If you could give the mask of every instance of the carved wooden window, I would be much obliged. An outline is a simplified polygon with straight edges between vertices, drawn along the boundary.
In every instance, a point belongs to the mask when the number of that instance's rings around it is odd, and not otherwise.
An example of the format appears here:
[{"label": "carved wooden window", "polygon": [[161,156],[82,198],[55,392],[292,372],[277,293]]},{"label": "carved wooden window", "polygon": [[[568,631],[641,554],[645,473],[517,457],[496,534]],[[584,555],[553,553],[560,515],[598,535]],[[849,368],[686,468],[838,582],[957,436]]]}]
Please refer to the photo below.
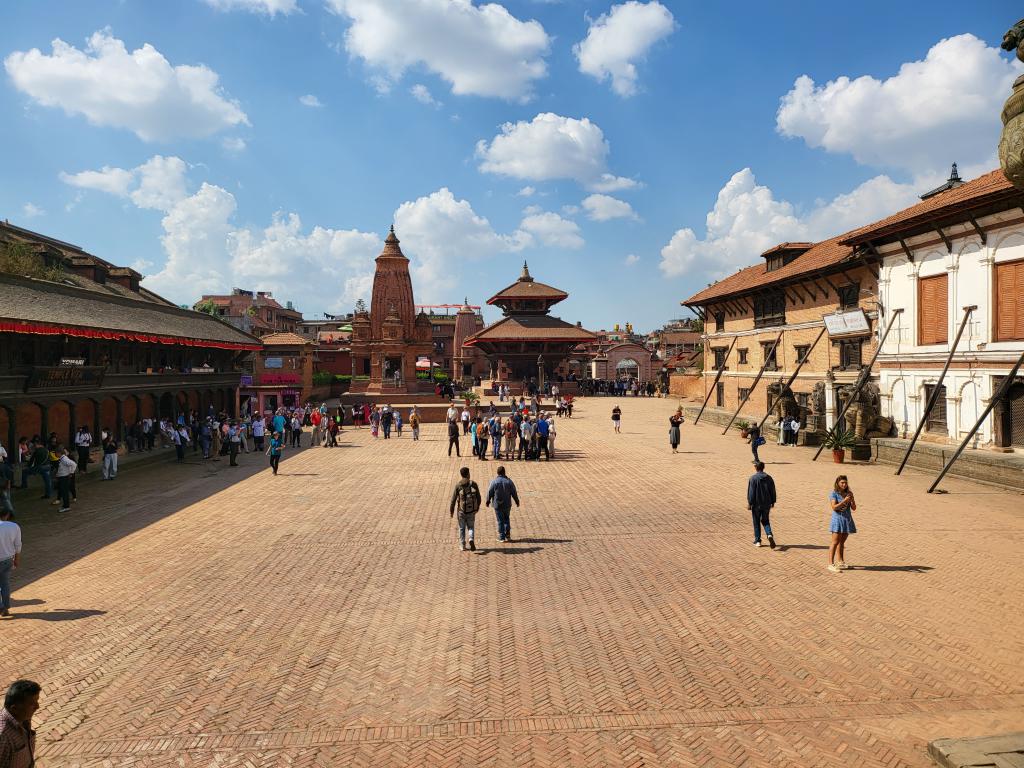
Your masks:
[{"label": "carved wooden window", "polygon": [[740,402],[741,402],[749,398],[750,392],[750,388],[738,388],[738,397]]},{"label": "carved wooden window", "polygon": [[766,342],[762,343],[763,354],[765,361],[765,370],[773,371],[778,369],[777,360],[777,347],[774,342]]},{"label": "carved wooden window", "polygon": [[717,311],[714,313],[715,331],[718,332],[724,332],[725,328],[725,311]]},{"label": "carved wooden window", "polygon": [[809,353],[810,347],[809,345],[797,345],[793,348],[795,349],[797,364],[805,362]]},{"label": "carved wooden window", "polygon": [[738,350],[738,364],[747,364],[748,349],[744,348]]},{"label": "carved wooden window", "polygon": [[725,387],[724,382],[718,382],[716,386],[716,407],[724,407],[725,391]]},{"label": "carved wooden window", "polygon": [[924,345],[945,344],[948,339],[948,274],[943,274],[919,279],[918,294],[918,328],[919,344]]},{"label": "carved wooden window", "polygon": [[838,291],[839,305],[841,309],[853,309],[859,306],[860,287],[860,283],[851,283],[845,285],[839,286]]},{"label": "carved wooden window", "polygon": [[994,325],[996,341],[1009,341],[1024,340],[1024,259],[1011,262],[995,264],[995,312]]},{"label": "carved wooden window", "polygon": [[712,349],[714,356],[714,363],[713,370],[721,370],[725,368],[726,361],[726,357],[728,350],[726,347],[717,347]]},{"label": "carved wooden window", "polygon": [[[926,429],[930,432],[940,432],[944,434],[948,432],[946,408],[946,389],[944,385],[938,388],[938,394],[935,402],[926,422]],[[925,386],[925,405],[932,396],[936,386],[929,384]]]},{"label": "carved wooden window", "polygon": [[840,368],[847,370],[859,370],[862,365],[862,340],[847,340],[841,341],[839,345],[840,361]]},{"label": "carved wooden window", "polygon": [[755,327],[777,326],[785,323],[785,313],[786,297],[782,291],[756,295],[753,300],[754,308],[754,321]]}]

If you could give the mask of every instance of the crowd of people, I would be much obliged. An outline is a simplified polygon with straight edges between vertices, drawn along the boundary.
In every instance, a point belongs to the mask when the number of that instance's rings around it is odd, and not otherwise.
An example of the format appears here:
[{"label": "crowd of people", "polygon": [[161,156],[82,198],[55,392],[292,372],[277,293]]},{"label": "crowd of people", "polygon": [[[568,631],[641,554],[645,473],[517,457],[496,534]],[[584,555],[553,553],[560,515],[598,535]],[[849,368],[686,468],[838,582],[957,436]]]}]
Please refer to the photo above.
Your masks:
[{"label": "crowd of people", "polygon": [[446,413],[449,457],[454,449],[457,458],[461,456],[460,438],[469,437],[473,456],[482,461],[487,461],[489,456],[496,460],[540,460],[542,454],[547,462],[555,455],[555,444],[557,435],[556,416],[572,416],[572,398],[558,397],[554,411],[541,411],[541,401],[534,395],[528,401],[522,396],[517,400],[513,398],[499,406],[492,401],[486,408],[475,406],[472,412],[468,403],[459,410],[453,402]]},{"label": "crowd of people", "polygon": [[592,379],[583,379],[579,381],[579,390],[582,395],[591,396],[612,396],[623,397],[627,396],[640,397],[662,397],[664,393],[661,384],[652,380],[640,381],[634,378],[619,378],[614,380]]}]

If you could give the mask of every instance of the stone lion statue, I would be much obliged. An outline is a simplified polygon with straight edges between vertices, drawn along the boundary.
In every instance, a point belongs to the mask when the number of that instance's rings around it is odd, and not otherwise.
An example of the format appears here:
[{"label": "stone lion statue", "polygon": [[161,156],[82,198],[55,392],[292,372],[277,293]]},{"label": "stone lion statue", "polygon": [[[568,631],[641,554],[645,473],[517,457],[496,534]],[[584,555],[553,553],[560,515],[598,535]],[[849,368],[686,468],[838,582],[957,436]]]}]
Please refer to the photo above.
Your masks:
[{"label": "stone lion statue", "polygon": [[[880,397],[878,387],[871,382],[863,386],[854,402],[850,404],[844,415],[847,429],[852,431],[858,440],[862,441],[872,437],[888,437],[894,434],[894,421],[890,418],[882,416],[880,412]],[[838,388],[838,394],[841,404],[845,405],[855,390],[855,385],[846,385]]]},{"label": "stone lion statue", "polygon": [[[998,148],[1000,164],[1006,178],[1018,189],[1024,189],[1024,76],[1019,76],[1013,84],[1013,91],[1005,103],[1001,115],[1003,127]],[[1005,33],[1001,46],[1004,50],[1011,51],[1015,50],[1018,59],[1024,63],[1024,19],[1021,19]]]},{"label": "stone lion statue", "polygon": [[1001,45],[1002,49],[1008,51],[1016,51],[1017,58],[1024,63],[1024,19],[1021,19],[1005,33]]},{"label": "stone lion statue", "polygon": [[814,386],[810,397],[812,412],[818,416],[824,416],[826,408],[826,386],[824,381],[817,381]]}]

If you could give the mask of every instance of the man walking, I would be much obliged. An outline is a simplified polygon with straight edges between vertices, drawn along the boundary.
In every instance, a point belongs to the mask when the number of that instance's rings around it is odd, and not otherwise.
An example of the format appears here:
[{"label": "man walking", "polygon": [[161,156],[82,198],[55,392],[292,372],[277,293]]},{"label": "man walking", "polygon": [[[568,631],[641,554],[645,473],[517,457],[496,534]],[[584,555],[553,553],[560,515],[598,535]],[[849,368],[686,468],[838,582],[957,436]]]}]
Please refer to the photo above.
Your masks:
[{"label": "man walking", "polygon": [[764,472],[765,465],[759,461],[755,463],[755,473],[749,478],[747,493],[748,508],[751,512],[754,531],[754,547],[761,547],[761,527],[763,526],[769,545],[773,550],[777,545],[773,537],[769,519],[770,509],[776,504],[776,491],[774,482],[772,477]]},{"label": "man walking", "polygon": [[550,455],[548,447],[549,425],[544,413],[541,413],[538,418],[536,428],[537,443],[536,460],[539,461],[542,450],[546,461],[550,461]]},{"label": "man walking", "polygon": [[470,480],[470,471],[468,467],[462,467],[460,471],[461,479],[454,489],[450,504],[450,518],[458,511],[458,523],[460,550],[465,551],[467,547],[467,532],[468,534],[468,549],[475,552],[475,518],[481,502],[481,494],[478,486],[475,481]]},{"label": "man walking", "polygon": [[456,452],[456,456],[460,458],[459,437],[459,428],[457,422],[454,420],[448,420],[448,436],[449,440],[448,449],[448,456],[451,456],[452,447],[454,447]]},{"label": "man walking", "polygon": [[30,680],[17,680],[11,684],[6,693],[3,710],[0,710],[0,766],[12,768],[32,768],[35,764],[36,733],[32,728],[31,719],[39,707],[39,696],[41,689],[38,683]]},{"label": "man walking", "polygon": [[6,617],[10,615],[10,598],[11,594],[10,581],[11,571],[19,566],[22,543],[20,527],[14,522],[14,514],[8,506],[0,507],[0,617]]},{"label": "man walking", "polygon": [[498,532],[497,541],[502,542],[511,542],[510,514],[512,501],[519,507],[520,503],[515,485],[506,475],[504,466],[498,466],[497,471],[497,476],[489,485],[486,502],[487,506],[493,505],[495,512]]},{"label": "man walking", "polygon": [[394,415],[390,405],[385,405],[385,406],[381,414],[381,423],[384,439],[390,439],[391,432],[394,419]]}]

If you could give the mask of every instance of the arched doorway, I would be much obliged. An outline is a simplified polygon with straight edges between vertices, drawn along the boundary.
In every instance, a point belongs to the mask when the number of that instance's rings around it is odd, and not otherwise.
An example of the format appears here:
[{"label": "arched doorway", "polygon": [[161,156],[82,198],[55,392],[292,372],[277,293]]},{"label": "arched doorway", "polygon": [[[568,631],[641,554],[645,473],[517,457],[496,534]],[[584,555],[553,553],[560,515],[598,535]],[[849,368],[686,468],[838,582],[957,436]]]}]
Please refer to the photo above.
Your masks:
[{"label": "arched doorway", "polygon": [[174,414],[174,397],[169,393],[164,393],[159,397],[158,410],[158,418],[173,418]]},{"label": "arched doorway", "polygon": [[1016,447],[1024,447],[1024,383],[1015,383],[1010,388],[1008,394],[1010,421],[1010,445]]},{"label": "arched doorway", "polygon": [[637,380],[639,376],[640,367],[638,362],[632,358],[626,358],[616,363],[616,377],[621,380]]}]

